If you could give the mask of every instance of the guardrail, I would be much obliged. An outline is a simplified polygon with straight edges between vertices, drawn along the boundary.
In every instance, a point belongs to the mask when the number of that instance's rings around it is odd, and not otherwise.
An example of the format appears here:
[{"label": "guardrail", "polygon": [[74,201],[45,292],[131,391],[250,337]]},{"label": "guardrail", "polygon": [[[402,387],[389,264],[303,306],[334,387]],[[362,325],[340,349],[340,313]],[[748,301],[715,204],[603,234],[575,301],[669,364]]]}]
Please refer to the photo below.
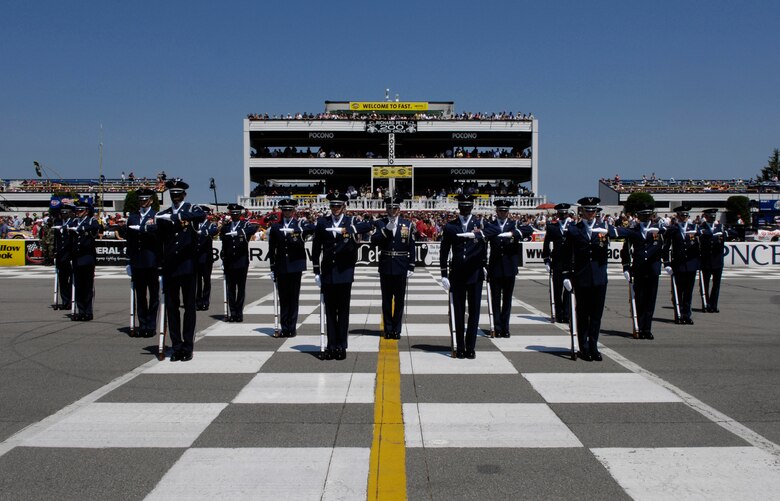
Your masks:
[{"label": "guardrail", "polygon": [[[494,199],[511,200],[513,208],[524,209],[533,209],[542,204],[546,203],[546,197],[495,197],[491,196],[482,198],[476,198],[474,202],[474,211],[479,212],[494,211]],[[453,211],[457,209],[457,201],[453,198],[434,200],[408,199],[403,201],[402,211]],[[273,196],[245,197],[238,197],[238,203],[252,211],[270,211],[275,209],[279,201],[289,197],[283,196]],[[385,211],[384,201],[380,199],[359,198],[354,200],[349,200],[348,210],[367,211]],[[304,198],[293,197],[299,202],[299,207],[314,210],[321,210],[327,208],[328,203],[324,195],[320,195],[315,198],[310,197]]]}]

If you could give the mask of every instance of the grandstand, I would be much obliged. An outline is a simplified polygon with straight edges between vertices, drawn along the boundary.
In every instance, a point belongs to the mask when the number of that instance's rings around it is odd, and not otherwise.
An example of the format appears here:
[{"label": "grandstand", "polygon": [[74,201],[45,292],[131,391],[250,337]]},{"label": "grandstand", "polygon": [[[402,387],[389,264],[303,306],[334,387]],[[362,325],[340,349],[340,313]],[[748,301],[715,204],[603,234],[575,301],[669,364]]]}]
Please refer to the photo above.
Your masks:
[{"label": "grandstand", "polygon": [[274,116],[251,114],[244,121],[244,194],[238,197],[239,203],[253,210],[270,210],[282,197],[291,196],[312,207],[322,204],[325,193],[338,190],[345,192],[352,186],[353,208],[369,211],[383,210],[382,197],[391,194],[405,197],[405,210],[451,210],[455,208],[454,194],[461,192],[474,193],[478,199],[476,210],[493,209],[492,201],[497,197],[511,199],[516,207],[534,208],[547,201],[538,194],[538,120],[531,115],[507,113],[456,113],[454,102],[410,102],[388,101],[374,102],[326,101],[324,113]]}]

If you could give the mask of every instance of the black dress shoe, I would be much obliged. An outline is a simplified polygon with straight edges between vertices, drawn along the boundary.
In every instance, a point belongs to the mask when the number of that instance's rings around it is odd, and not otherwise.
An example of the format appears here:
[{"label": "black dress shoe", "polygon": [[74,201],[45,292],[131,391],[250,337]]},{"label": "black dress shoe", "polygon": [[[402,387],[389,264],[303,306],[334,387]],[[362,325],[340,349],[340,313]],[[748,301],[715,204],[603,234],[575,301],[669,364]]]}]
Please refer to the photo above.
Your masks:
[{"label": "black dress shoe", "polygon": [[326,351],[321,352],[320,356],[321,360],[331,360],[333,357],[333,352],[329,349],[324,350]]},{"label": "black dress shoe", "polygon": [[644,338],[648,340],[652,340],[654,339],[654,335],[650,331],[646,331],[648,332],[645,332],[645,336]]},{"label": "black dress shoe", "polygon": [[171,354],[170,359],[171,362],[174,362],[182,360],[182,353],[178,352],[175,352]]},{"label": "black dress shoe", "polygon": [[693,325],[694,323],[692,319],[690,318],[685,318],[684,320],[683,318],[683,323],[690,325]]},{"label": "black dress shoe", "polygon": [[341,348],[339,348],[335,350],[334,355],[334,359],[337,360],[345,360],[346,356],[346,350]]},{"label": "black dress shoe", "polygon": [[202,306],[202,310],[205,311],[209,310],[209,304],[205,304]]},{"label": "black dress shoe", "polygon": [[592,360],[590,355],[587,353],[580,351],[577,353],[579,359],[590,362]]},{"label": "black dress shoe", "polygon": [[502,337],[507,338],[511,337],[511,333],[508,331],[507,331],[503,333]]},{"label": "black dress shoe", "polygon": [[144,335],[145,338],[151,338],[155,336],[156,334],[157,333],[153,330],[147,330],[145,334]]},{"label": "black dress shoe", "polygon": [[592,361],[602,361],[603,359],[602,355],[597,351],[596,351],[591,354]]},{"label": "black dress shoe", "polygon": [[711,307],[710,312],[713,313],[719,313],[719,309],[716,307]]},{"label": "black dress shoe", "polygon": [[456,358],[461,359],[465,358],[465,352],[461,350],[457,350],[456,353]]},{"label": "black dress shoe", "polygon": [[474,350],[468,350],[465,355],[467,359],[475,359],[476,355]]},{"label": "black dress shoe", "polygon": [[394,337],[392,337],[396,340],[400,340],[401,336],[400,332],[396,332],[395,334],[394,332]]},{"label": "black dress shoe", "polygon": [[388,339],[393,339],[393,334],[388,332],[385,332],[384,335],[384,339],[390,340]]},{"label": "black dress shoe", "polygon": [[191,353],[185,353],[187,354],[182,354],[179,359],[180,361],[185,362],[192,360],[193,356],[193,354]]},{"label": "black dress shoe", "polygon": [[233,317],[229,315],[224,318],[224,322],[225,321],[229,323],[235,322],[234,321],[234,317]]},{"label": "black dress shoe", "polygon": [[85,321],[89,321],[93,320],[93,314],[84,314],[81,320]]},{"label": "black dress shoe", "polygon": [[242,315],[234,317],[234,322],[240,323],[243,322],[243,316]]}]

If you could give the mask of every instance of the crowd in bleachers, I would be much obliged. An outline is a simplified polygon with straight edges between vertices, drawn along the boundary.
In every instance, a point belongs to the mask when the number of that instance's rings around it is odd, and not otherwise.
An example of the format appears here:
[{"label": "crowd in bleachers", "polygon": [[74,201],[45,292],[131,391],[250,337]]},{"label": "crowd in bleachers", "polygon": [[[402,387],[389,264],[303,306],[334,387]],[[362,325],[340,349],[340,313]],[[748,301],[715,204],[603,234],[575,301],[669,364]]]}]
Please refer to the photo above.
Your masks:
[{"label": "crowd in bleachers", "polygon": [[[436,188],[422,189],[413,197],[418,200],[434,200],[445,199],[450,196],[461,194],[501,196],[524,196],[533,197],[534,193],[524,186],[513,182],[484,183],[453,181],[449,185]],[[314,185],[303,186],[295,185],[271,185],[259,184],[251,191],[250,196],[254,197],[263,196],[292,196],[306,194],[316,195],[321,194],[326,194],[328,188],[322,181]],[[350,200],[369,199],[383,199],[389,195],[386,187],[378,186],[372,191],[370,184],[364,184],[356,188],[350,185],[345,192]]]},{"label": "crowd in bleachers", "polygon": [[702,179],[698,180],[690,179],[683,179],[677,180],[673,178],[665,179],[658,178],[653,172],[650,176],[644,175],[639,179],[623,180],[617,173],[613,179],[601,178],[600,182],[621,193],[645,192],[650,193],[754,193],[780,193],[780,183],[776,177],[768,181],[737,178],[725,180],[721,179]]},{"label": "crowd in bleachers", "polygon": [[101,191],[106,192],[123,192],[144,187],[160,192],[164,191],[165,179],[159,176],[155,179],[150,179],[146,177],[137,178],[133,175],[126,177],[123,172],[122,178],[70,179],[61,179],[57,180],[47,179],[22,179],[0,180],[0,192],[26,192],[30,193],[41,192],[46,193],[61,192],[92,193]]},{"label": "crowd in bleachers", "polygon": [[[265,147],[258,150],[250,149],[250,157],[255,158],[360,158],[379,159],[384,158],[381,154],[370,150],[354,149],[327,149],[323,147],[307,148],[306,149],[288,146],[283,148],[269,148]],[[475,147],[469,148],[458,147],[433,153],[430,158],[527,158],[531,158],[531,148],[520,150],[513,148],[479,148]],[[412,154],[405,152],[401,146],[395,149],[395,158],[429,158],[425,153],[416,153]]]},{"label": "crowd in bleachers", "polygon": [[326,112],[317,114],[309,113],[303,113],[271,115],[267,113],[261,114],[251,113],[246,117],[250,120],[366,120],[452,120],[462,121],[466,120],[473,121],[531,121],[536,117],[531,113],[516,113],[503,111],[490,113],[478,112],[465,112],[449,115],[430,113],[402,114],[389,114],[346,112],[338,113]]}]

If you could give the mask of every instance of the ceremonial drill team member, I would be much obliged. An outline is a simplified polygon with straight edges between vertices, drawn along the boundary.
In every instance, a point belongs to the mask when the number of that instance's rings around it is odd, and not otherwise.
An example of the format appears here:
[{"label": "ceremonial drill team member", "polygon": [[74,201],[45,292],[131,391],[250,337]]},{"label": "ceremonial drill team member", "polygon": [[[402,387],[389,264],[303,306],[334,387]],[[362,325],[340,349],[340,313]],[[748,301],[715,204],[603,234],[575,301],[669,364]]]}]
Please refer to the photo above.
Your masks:
[{"label": "ceremonial drill team member", "polygon": [[379,263],[380,284],[382,297],[382,310],[385,339],[400,339],[408,278],[413,275],[415,264],[415,226],[407,219],[400,217],[400,206],[403,201],[401,197],[393,198],[385,198],[387,216],[376,222],[377,231],[371,236],[371,243],[379,248],[380,252]]},{"label": "ceremonial drill team member", "polygon": [[702,277],[707,305],[706,312],[719,313],[718,303],[721,280],[723,270],[725,243],[731,233],[724,226],[715,220],[717,209],[705,209],[703,213],[705,222],[699,226],[699,236]]},{"label": "ceremonial drill team member", "polygon": [[508,218],[511,202],[507,200],[498,200],[493,203],[496,207],[496,220],[492,223],[494,235],[489,236],[490,252],[487,270],[490,287],[492,307],[495,333],[496,337],[510,337],[509,325],[514,286],[519,264],[521,249],[520,242],[533,234],[533,228],[528,225],[518,225],[517,222]]},{"label": "ceremonial drill team member", "polygon": [[90,197],[82,196],[75,204],[76,217],[69,222],[68,229],[71,234],[70,239],[72,252],[71,256],[73,272],[73,281],[75,293],[76,310],[71,319],[75,321],[89,321],[93,319],[94,279],[96,260],[96,251],[95,240],[98,234],[99,224],[93,216],[93,209]]},{"label": "ceremonial drill team member", "polygon": [[564,238],[568,228],[572,221],[569,216],[570,203],[558,203],[554,208],[558,217],[546,223],[542,254],[548,274],[552,272],[553,290],[553,295],[556,307],[554,322],[565,323],[569,322],[570,298],[569,293],[563,286],[563,246]]},{"label": "ceremonial drill team member", "polygon": [[161,249],[158,237],[155,219],[156,212],[152,207],[154,192],[146,187],[136,191],[141,209],[129,215],[125,226],[120,228],[119,235],[127,240],[126,252],[129,259],[129,273],[131,277],[136,299],[139,323],[139,329],[137,333],[138,337],[151,337],[155,335],[157,326],[157,315],[159,307],[159,270],[161,263]]},{"label": "ceremonial drill team member", "polygon": [[[195,253],[197,236],[195,227],[205,216],[200,207],[184,201],[189,185],[179,178],[167,180],[166,185],[173,203],[170,207],[158,213],[156,217],[163,250],[162,274],[163,280],[164,299],[168,321],[168,327],[173,349],[170,361],[187,361],[192,360],[196,320],[195,285]],[[184,310],[183,317],[178,316],[180,305]]]},{"label": "ceremonial drill team member", "polygon": [[596,197],[586,197],[578,200],[582,218],[578,223],[569,225],[564,241],[563,257],[564,261],[564,287],[576,296],[576,318],[578,330],[579,357],[587,361],[601,361],[602,357],[597,347],[607,287],[607,269],[609,254],[609,238],[627,235],[624,228],[618,228],[596,220],[596,214],[602,209],[599,207],[600,199]]},{"label": "ceremonial drill team member", "polygon": [[204,311],[208,310],[210,305],[211,279],[214,259],[213,258],[213,238],[218,232],[218,228],[209,218],[211,211],[210,207],[201,206],[205,216],[202,222],[197,225],[196,265],[196,309]]},{"label": "ceremonial drill team member", "polygon": [[227,289],[227,294],[229,314],[226,320],[230,322],[243,322],[243,310],[245,298],[245,292],[249,263],[249,247],[248,242],[258,229],[257,225],[251,224],[241,218],[244,213],[245,208],[237,204],[228,204],[227,209],[230,213],[231,221],[223,225],[220,231],[220,238],[222,242],[221,258],[222,258]]},{"label": "ceremonial drill team member", "polygon": [[698,230],[696,225],[688,222],[690,207],[680,206],[674,209],[677,215],[676,224],[670,226],[667,230],[664,246],[664,254],[665,270],[676,283],[677,289],[680,318],[675,320],[680,323],[692,325],[694,323],[691,317],[692,311],[692,299],[696,276],[700,266],[699,245],[697,236]]},{"label": "ceremonial drill team member", "polygon": [[654,339],[652,332],[652,322],[656,301],[660,272],[665,229],[652,222],[654,207],[652,202],[641,206],[637,212],[638,224],[627,231],[621,255],[625,278],[630,282],[633,277],[633,287],[635,299],[639,339]]},{"label": "ceremonial drill team member", "polygon": [[312,253],[313,270],[315,275],[315,283],[320,287],[324,297],[327,326],[327,348],[325,352],[325,359],[333,358],[337,360],[345,360],[348,341],[349,311],[351,290],[354,279],[354,271],[357,260],[357,246],[355,235],[367,233],[372,229],[371,222],[356,222],[353,217],[343,214],[348,199],[346,195],[330,193],[326,197],[329,201],[331,215],[319,218],[314,233]]},{"label": "ceremonial drill team member", "polygon": [[296,218],[294,213],[297,201],[290,199],[286,199],[279,202],[279,207],[282,212],[282,218],[279,222],[272,224],[268,232],[269,250],[269,258],[271,269],[271,278],[276,284],[279,297],[281,337],[295,337],[297,333],[300,291],[302,274],[307,268],[304,242],[306,238],[314,232],[314,225],[303,219]]},{"label": "ceremonial drill team member", "polygon": [[[475,358],[475,347],[479,320],[482,286],[485,279],[484,273],[487,257],[487,250],[483,224],[472,216],[473,199],[471,195],[457,195],[459,216],[450,221],[444,226],[440,252],[440,261],[442,285],[452,296],[453,312],[456,336],[456,358]],[[466,303],[468,303],[468,326],[465,325]],[[491,230],[488,234],[495,233]]]},{"label": "ceremonial drill team member", "polygon": [[72,237],[68,228],[72,219],[72,211],[75,207],[69,202],[63,201],[56,213],[56,219],[51,229],[53,233],[53,241],[55,265],[55,273],[57,273],[60,302],[59,306],[55,304],[55,309],[67,310],[71,308],[72,294],[72,286],[73,270],[71,261],[72,247]]}]

